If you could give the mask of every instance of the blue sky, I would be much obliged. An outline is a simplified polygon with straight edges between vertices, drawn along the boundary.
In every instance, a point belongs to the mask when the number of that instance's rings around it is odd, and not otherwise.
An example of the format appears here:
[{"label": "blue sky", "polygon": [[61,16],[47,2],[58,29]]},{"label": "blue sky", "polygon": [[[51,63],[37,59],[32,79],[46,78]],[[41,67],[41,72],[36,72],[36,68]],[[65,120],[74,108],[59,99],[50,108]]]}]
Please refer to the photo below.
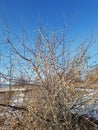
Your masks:
[{"label": "blue sky", "polygon": [[43,23],[47,24],[48,22],[48,26],[58,28],[62,21],[63,21],[63,17],[66,17],[67,22],[70,22],[72,19],[74,22],[73,29],[75,29],[75,32],[78,33],[82,33],[83,30],[83,33],[88,33],[92,31],[93,31],[97,32],[98,28],[98,0],[0,0],[0,19],[2,19],[5,14],[10,24],[18,29],[20,26],[21,20],[29,29],[41,19]]},{"label": "blue sky", "polygon": [[[23,23],[28,31],[32,31],[33,27],[35,26],[41,21],[43,25],[47,24],[49,29],[54,28],[59,29],[64,18],[66,19],[66,23],[69,24],[72,22],[73,23],[70,35],[74,37],[75,36],[81,36],[79,37],[84,38],[87,36],[92,32],[94,32],[96,40],[98,39],[98,0],[0,0],[0,22],[3,22],[4,24],[4,17],[6,16],[8,21],[12,28],[16,31],[20,31],[21,29],[21,23]],[[97,53],[98,46],[97,41],[96,43],[91,51],[91,53],[95,52]]]}]

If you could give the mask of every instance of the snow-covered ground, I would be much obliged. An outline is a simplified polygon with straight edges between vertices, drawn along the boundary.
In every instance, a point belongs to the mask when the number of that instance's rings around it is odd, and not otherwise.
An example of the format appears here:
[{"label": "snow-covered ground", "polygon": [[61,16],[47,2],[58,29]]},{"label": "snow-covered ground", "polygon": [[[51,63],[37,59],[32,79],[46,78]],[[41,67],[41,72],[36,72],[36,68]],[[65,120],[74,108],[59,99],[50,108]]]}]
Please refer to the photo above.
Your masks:
[{"label": "snow-covered ground", "polygon": [[11,91],[25,91],[27,89],[25,88],[16,88],[12,87],[14,88],[10,87],[0,87],[0,92],[4,92]]},{"label": "snow-covered ground", "polygon": [[[77,93],[78,92],[83,91],[84,92],[84,96],[83,94],[81,101],[86,102],[87,100],[87,104],[85,105],[86,104],[81,105],[82,110],[85,112],[87,106],[88,109],[89,108],[93,105],[93,107],[95,103],[97,107],[98,105],[98,89],[95,89],[97,90],[90,88],[91,89],[87,88],[83,89],[85,88],[76,88]],[[11,88],[11,91],[15,92],[20,91],[18,93],[14,95],[15,94],[12,95],[10,101],[11,105],[14,105],[12,106],[17,105],[22,105],[24,103],[24,99],[27,100],[29,100],[29,96],[28,98],[26,97],[25,96],[24,91],[26,91],[26,88]],[[0,92],[5,92],[9,91],[9,87],[4,87],[6,88],[0,88]],[[74,111],[77,111],[78,105],[77,103],[76,110]]]}]

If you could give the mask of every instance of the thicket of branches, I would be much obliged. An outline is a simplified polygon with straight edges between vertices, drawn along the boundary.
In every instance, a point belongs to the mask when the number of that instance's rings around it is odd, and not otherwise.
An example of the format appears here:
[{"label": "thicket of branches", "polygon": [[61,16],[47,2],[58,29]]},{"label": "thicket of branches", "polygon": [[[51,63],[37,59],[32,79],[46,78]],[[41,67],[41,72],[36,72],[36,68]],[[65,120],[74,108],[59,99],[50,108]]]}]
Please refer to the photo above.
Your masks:
[{"label": "thicket of branches", "polygon": [[[8,116],[1,129],[7,129],[14,130],[12,129],[29,130],[71,130],[78,129],[77,122],[73,123],[71,118],[73,118],[71,112],[81,110],[82,106],[86,105],[89,99],[84,101],[83,96],[84,92],[79,91],[78,88],[84,85],[84,78],[88,69],[91,67],[88,65],[88,61],[90,58],[88,52],[90,48],[94,42],[91,37],[85,39],[76,47],[74,39],[69,38],[68,33],[68,29],[62,29],[58,31],[58,32],[54,30],[50,32],[45,28],[38,26],[32,35],[23,30],[21,34],[17,34],[13,32],[7,27],[4,36],[0,38],[3,50],[0,55],[2,59],[0,73],[2,82],[5,81],[11,85],[9,86],[13,86],[17,78],[22,79],[19,77],[24,77],[26,78],[19,82],[24,84],[25,79],[28,82],[32,89],[28,95],[29,96],[25,98],[21,108],[17,103],[13,107],[9,97],[9,101],[6,105],[6,101],[4,102],[5,106],[12,109],[11,111],[6,111],[5,118],[8,114]],[[7,52],[4,52],[4,49],[6,48],[7,48]],[[33,96],[35,92],[35,96]],[[3,106],[4,108],[4,105],[0,105]],[[9,88],[12,89],[12,87]],[[10,95],[11,97],[11,92]]]}]

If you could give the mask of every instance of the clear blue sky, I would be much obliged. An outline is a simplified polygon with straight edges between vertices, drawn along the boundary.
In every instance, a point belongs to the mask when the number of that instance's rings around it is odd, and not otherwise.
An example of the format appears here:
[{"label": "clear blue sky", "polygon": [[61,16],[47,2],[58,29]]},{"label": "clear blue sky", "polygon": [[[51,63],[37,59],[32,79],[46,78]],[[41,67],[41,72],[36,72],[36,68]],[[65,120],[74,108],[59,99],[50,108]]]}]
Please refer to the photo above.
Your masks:
[{"label": "clear blue sky", "polygon": [[[30,30],[41,20],[43,24],[48,24],[48,27],[51,28],[59,28],[63,20],[63,17],[65,17],[68,24],[72,21],[74,23],[71,31],[73,32],[70,34],[74,36],[81,35],[84,37],[88,36],[91,32],[94,32],[96,37],[98,36],[98,0],[0,0],[0,21],[3,21],[4,19],[5,14],[7,18],[9,23],[14,30],[20,30],[21,28],[21,22],[23,22],[25,26],[28,30]],[[98,45],[97,42],[91,53],[96,52],[98,52],[97,49],[98,49]]]},{"label": "clear blue sky", "polygon": [[63,20],[63,16],[65,16],[67,21],[71,21],[71,19],[73,19],[75,32],[82,33],[82,31],[85,32],[97,31],[98,29],[98,0],[0,0],[0,19],[2,19],[3,15],[7,14],[6,15],[10,24],[14,27],[18,27],[21,21],[23,21],[25,25],[26,26],[30,28],[36,23],[41,19],[43,23],[49,23],[47,24],[51,27],[58,27],[62,21]]}]

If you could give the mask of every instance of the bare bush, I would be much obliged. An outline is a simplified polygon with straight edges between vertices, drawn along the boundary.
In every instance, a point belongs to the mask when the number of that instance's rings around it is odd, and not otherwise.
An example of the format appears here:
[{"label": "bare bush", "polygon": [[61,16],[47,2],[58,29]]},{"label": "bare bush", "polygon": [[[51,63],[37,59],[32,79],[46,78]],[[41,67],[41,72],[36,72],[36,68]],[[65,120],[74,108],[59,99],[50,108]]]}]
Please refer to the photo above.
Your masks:
[{"label": "bare bush", "polygon": [[[5,119],[7,115],[5,123],[2,127],[2,129],[9,130],[17,129],[24,130],[63,130],[78,129],[77,124],[72,125],[71,119],[73,110],[75,111],[80,110],[80,108],[88,102],[83,99],[84,90],[83,93],[76,88],[83,86],[82,80],[84,73],[88,69],[86,66],[89,60],[88,51],[94,42],[94,41],[88,38],[81,42],[77,48],[73,49],[72,45],[75,41],[72,39],[68,39],[67,35],[67,31],[63,29],[58,32],[54,31],[50,33],[43,28],[38,27],[33,35],[35,36],[31,41],[31,37],[28,36],[24,30],[21,36],[19,36],[15,33],[12,36],[9,29],[6,37],[6,45],[12,50],[10,54],[10,65],[11,63],[10,70],[8,73],[10,82],[15,82],[18,75],[18,78],[22,72],[30,82],[31,90],[27,92],[23,92],[24,98],[22,106],[19,106],[17,102],[14,106],[9,103],[6,107],[12,109],[6,112]],[[20,80],[24,84],[25,86],[24,80]],[[2,71],[3,76],[4,75]]]}]

